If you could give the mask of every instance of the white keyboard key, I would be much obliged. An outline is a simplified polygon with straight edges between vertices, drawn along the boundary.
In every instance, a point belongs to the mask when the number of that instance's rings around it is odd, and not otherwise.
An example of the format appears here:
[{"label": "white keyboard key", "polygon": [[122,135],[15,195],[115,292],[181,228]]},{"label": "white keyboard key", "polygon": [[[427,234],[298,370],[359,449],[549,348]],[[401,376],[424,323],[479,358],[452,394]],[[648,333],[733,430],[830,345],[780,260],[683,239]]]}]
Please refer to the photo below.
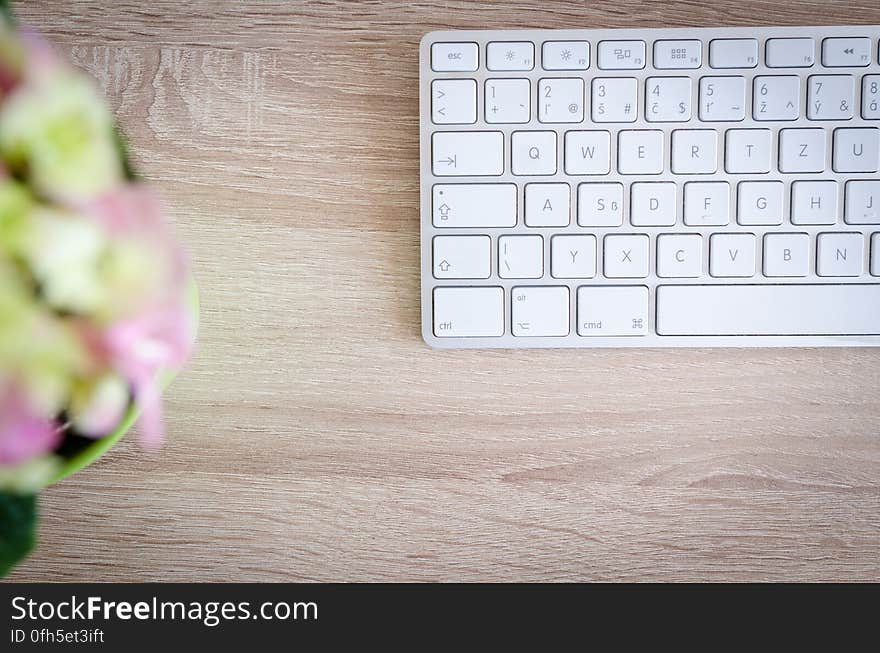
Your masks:
[{"label": "white keyboard key", "polygon": [[467,132],[435,132],[432,136],[432,167],[434,176],[480,176],[501,175],[504,170],[504,141],[502,131],[469,131]]},{"label": "white keyboard key", "polygon": [[537,235],[533,236],[503,236],[498,239],[499,264],[498,269],[500,278],[541,278],[543,274],[543,238]]},{"label": "white keyboard key", "polygon": [[634,122],[637,117],[638,81],[633,78],[593,78],[591,86],[592,121],[597,123],[620,122]]},{"label": "white keyboard key", "polygon": [[577,331],[580,336],[594,337],[603,336],[643,336],[648,334],[649,321],[648,316],[649,293],[646,286],[619,286],[591,287],[583,286],[578,288],[577,297]]},{"label": "white keyboard key", "polygon": [[833,140],[833,167],[835,172],[853,172],[864,173],[877,172],[880,167],[880,129],[872,128],[839,128],[834,131]]},{"label": "white keyboard key", "polygon": [[822,43],[822,64],[827,67],[862,67],[870,65],[871,39],[864,37],[851,37],[841,38],[825,38]]},{"label": "white keyboard key", "polygon": [[792,184],[792,197],[791,220],[794,225],[832,225],[837,222],[838,190],[838,184],[834,181],[797,181]]},{"label": "white keyboard key", "polygon": [[433,43],[431,49],[431,66],[434,71],[443,72],[477,71],[478,67],[478,45],[474,43]]},{"label": "white keyboard key", "polygon": [[623,222],[623,185],[619,183],[583,183],[578,185],[578,222],[579,226],[600,227],[608,227],[621,226]]},{"label": "white keyboard key", "polygon": [[598,67],[603,70],[637,70],[645,67],[646,46],[644,41],[638,40],[631,40],[627,41],[601,41],[598,46]]},{"label": "white keyboard key", "polygon": [[626,130],[618,133],[618,169],[621,174],[658,174],[663,171],[664,153],[663,132],[658,130]]},{"label": "white keyboard key", "polygon": [[515,184],[434,184],[432,191],[432,222],[435,227],[462,228],[491,227],[514,227],[517,219],[517,189]]},{"label": "white keyboard key", "polygon": [[569,175],[604,175],[610,173],[610,132],[602,131],[567,131],[565,135],[565,172]]},{"label": "white keyboard key", "polygon": [[773,233],[764,235],[764,275],[768,277],[806,277],[810,271],[809,258],[810,238],[808,234],[802,233]]},{"label": "white keyboard key", "polygon": [[708,122],[723,121],[742,121],[745,117],[745,78],[737,76],[727,77],[701,77],[699,88],[699,114],[700,120]]},{"label": "white keyboard key", "polygon": [[526,79],[490,79],[485,82],[484,110],[486,122],[491,124],[508,123],[527,123],[530,119],[530,82]]},{"label": "white keyboard key", "polygon": [[742,285],[738,286],[704,285],[659,286],[657,294],[657,332],[663,335],[698,336],[727,335],[855,335],[880,334],[880,285],[822,285],[795,284],[791,285]]},{"label": "white keyboard key", "polygon": [[676,184],[669,182],[642,182],[631,184],[631,202],[630,206],[631,222],[633,226],[671,226],[675,224],[677,203],[676,190]]},{"label": "white keyboard key", "polygon": [[551,175],[557,172],[556,131],[516,131],[511,136],[512,164],[512,174],[517,175]]},{"label": "white keyboard key", "polygon": [[863,77],[862,90],[862,117],[867,120],[880,120],[880,75],[866,75]]},{"label": "white keyboard key", "polygon": [[530,42],[492,42],[487,45],[487,68],[491,71],[519,71],[532,70],[534,66],[534,44]]},{"label": "white keyboard key", "polygon": [[858,180],[846,182],[845,193],[845,214],[844,221],[848,224],[880,224],[880,180]]},{"label": "white keyboard key", "polygon": [[554,278],[565,279],[594,278],[596,274],[597,252],[597,241],[594,235],[589,234],[585,235],[557,235],[551,238],[551,273]]},{"label": "white keyboard key", "polygon": [[871,238],[871,274],[874,276],[880,276],[880,233],[874,233]]},{"label": "white keyboard key", "polygon": [[849,277],[860,276],[863,272],[863,235],[859,233],[824,233],[817,236],[817,272],[818,276]]},{"label": "white keyboard key", "polygon": [[854,78],[849,75],[812,75],[808,81],[807,115],[810,120],[850,120],[853,116],[854,94]]},{"label": "white keyboard key", "polygon": [[603,243],[604,251],[603,266],[604,276],[608,278],[643,278],[649,275],[649,238],[645,235],[606,235]]},{"label": "white keyboard key", "polygon": [[725,167],[728,173],[765,173],[770,171],[772,150],[772,132],[767,129],[731,129],[726,132],[725,161]]},{"label": "white keyboard key", "polygon": [[702,130],[676,130],[672,132],[672,171],[676,174],[710,174],[717,171],[717,142],[718,136],[716,130]]},{"label": "white keyboard key", "polygon": [[545,70],[585,70],[589,68],[590,58],[590,44],[586,41],[548,41],[543,43],[542,50],[542,65]]},{"label": "white keyboard key", "polygon": [[689,182],[684,185],[684,223],[689,226],[723,226],[730,223],[730,187],[728,182]]},{"label": "white keyboard key", "polygon": [[484,279],[490,277],[491,240],[489,236],[436,236],[433,240],[433,273],[435,278],[442,279]]},{"label": "white keyboard key", "polygon": [[702,65],[702,43],[698,40],[661,40],[654,43],[653,66],[657,69],[696,69]]},{"label": "white keyboard key", "polygon": [[502,287],[437,287],[433,293],[433,310],[434,316],[433,327],[434,335],[438,337],[463,337],[502,336],[504,332],[504,293]]},{"label": "white keyboard key", "polygon": [[686,77],[653,77],[646,80],[646,98],[645,117],[650,122],[685,122],[691,119],[691,79]]},{"label": "white keyboard key", "polygon": [[711,277],[724,278],[748,278],[754,276],[756,272],[756,237],[752,234],[736,233],[738,234],[713,234],[710,238],[710,260],[709,269]]},{"label": "white keyboard key", "polygon": [[825,171],[826,157],[826,133],[824,129],[816,128],[781,129],[779,136],[779,171],[785,173],[820,172]]},{"label": "white keyboard key", "polygon": [[759,76],[754,78],[753,95],[753,118],[757,121],[789,121],[796,120],[799,116],[800,78],[796,76]]},{"label": "white keyboard key", "polygon": [[562,78],[550,79],[546,78],[539,81],[538,108],[538,117],[540,122],[547,123],[575,123],[582,122],[584,117],[584,83],[582,79],[576,78]]},{"label": "white keyboard key", "polygon": [[515,287],[511,289],[512,305],[512,335],[519,337],[557,337],[569,335],[570,330],[569,293],[568,287]]},{"label": "white keyboard key", "polygon": [[530,183],[525,186],[525,225],[532,227],[555,227],[568,226],[570,219],[570,189],[567,183]]},{"label": "white keyboard key", "polygon": [[737,199],[737,222],[742,225],[781,225],[783,220],[784,192],[784,184],[780,181],[749,181],[739,183]]},{"label": "white keyboard key", "polygon": [[699,277],[702,271],[702,236],[695,234],[664,234],[657,237],[657,276],[664,278],[694,278]]},{"label": "white keyboard key", "polygon": [[472,80],[461,80],[446,79],[432,81],[432,121],[436,124],[470,124],[476,122],[477,112],[477,99],[476,82]]},{"label": "white keyboard key", "polygon": [[758,42],[754,39],[715,39],[710,42],[709,53],[709,67],[721,69],[742,68],[753,68],[757,66],[758,56]]},{"label": "white keyboard key", "polygon": [[800,38],[776,38],[768,39],[766,43],[766,65],[770,68],[793,68],[812,67],[815,62],[815,44],[814,39],[806,37]]}]

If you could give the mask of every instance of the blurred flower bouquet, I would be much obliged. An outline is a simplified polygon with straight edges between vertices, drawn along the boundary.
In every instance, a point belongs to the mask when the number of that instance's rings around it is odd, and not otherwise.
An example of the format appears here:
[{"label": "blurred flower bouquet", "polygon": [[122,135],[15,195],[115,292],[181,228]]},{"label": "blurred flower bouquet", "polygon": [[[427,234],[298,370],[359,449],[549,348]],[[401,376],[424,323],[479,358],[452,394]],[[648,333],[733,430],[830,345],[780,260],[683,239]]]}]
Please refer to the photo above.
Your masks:
[{"label": "blurred flower bouquet", "polygon": [[0,577],[33,547],[37,490],[73,472],[102,454],[137,419],[144,444],[157,444],[161,438],[160,394],[169,373],[180,368],[190,352],[194,334],[195,308],[186,260],[167,228],[155,196],[135,179],[111,114],[91,81],[58,58],[44,42],[15,28],[5,1],[0,0]]}]

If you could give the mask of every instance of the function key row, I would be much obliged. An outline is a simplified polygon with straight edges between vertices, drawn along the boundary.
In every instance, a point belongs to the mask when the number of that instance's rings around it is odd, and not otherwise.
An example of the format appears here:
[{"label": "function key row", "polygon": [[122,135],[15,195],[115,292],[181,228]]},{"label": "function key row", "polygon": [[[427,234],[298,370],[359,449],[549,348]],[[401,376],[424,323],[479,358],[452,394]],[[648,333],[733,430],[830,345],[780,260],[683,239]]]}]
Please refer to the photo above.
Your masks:
[{"label": "function key row", "polygon": [[[810,68],[816,64],[816,40],[809,37],[768,38],[765,48],[765,63],[768,68]],[[709,42],[708,66],[715,69],[748,69],[758,67],[759,58],[759,41],[752,38],[717,38]],[[871,63],[872,40],[867,37],[829,37],[821,40],[821,65],[832,68],[865,67]],[[597,67],[601,70],[637,70],[646,68],[648,47],[644,40],[602,40],[596,47]],[[490,71],[532,71],[537,63],[537,45],[530,41],[496,41],[487,44],[485,66]],[[696,39],[658,40],[653,43],[653,68],[664,70],[700,68],[703,64],[703,43]],[[541,67],[545,70],[588,70],[592,64],[590,41],[545,41],[540,45]],[[480,48],[476,42],[438,42],[431,45],[431,68],[437,72],[472,72],[478,70],[480,63]]]}]

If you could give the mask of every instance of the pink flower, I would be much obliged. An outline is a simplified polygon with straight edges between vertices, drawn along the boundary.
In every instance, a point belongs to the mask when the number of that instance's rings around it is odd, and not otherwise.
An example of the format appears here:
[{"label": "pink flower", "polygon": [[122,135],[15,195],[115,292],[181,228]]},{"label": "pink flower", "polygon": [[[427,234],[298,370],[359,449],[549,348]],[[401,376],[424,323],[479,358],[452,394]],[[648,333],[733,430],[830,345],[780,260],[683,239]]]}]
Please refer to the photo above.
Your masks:
[{"label": "pink flower", "polygon": [[30,403],[24,392],[13,383],[8,382],[0,387],[0,464],[16,464],[52,450],[56,447],[60,439],[60,432],[53,420],[37,414],[31,407]]},{"label": "pink flower", "polygon": [[108,364],[131,383],[135,400],[141,410],[140,427],[145,443],[156,444],[162,439],[161,410],[161,372],[180,368],[189,356],[194,339],[192,318],[184,297],[188,275],[188,263],[165,222],[158,199],[148,188],[132,183],[82,204],[79,208],[96,219],[113,242],[135,242],[148,248],[152,255],[149,270],[141,270],[138,278],[153,277],[158,281],[149,296],[140,296],[134,310],[115,317],[97,336],[97,344]]},{"label": "pink flower", "polygon": [[[167,374],[182,367],[193,348],[195,323],[188,300],[189,264],[166,222],[158,199],[147,187],[129,182],[113,118],[91,81],[70,66],[36,35],[3,29],[0,24],[0,180],[8,178],[0,187],[0,225],[0,339],[0,399],[0,465],[33,459],[56,448],[63,438],[58,415],[65,414],[75,432],[93,437],[105,436],[122,421],[132,396],[141,413],[140,428],[145,445],[161,441],[161,393]],[[46,314],[74,343],[26,326],[29,314]],[[63,344],[78,354],[65,357]],[[18,347],[33,340],[38,346]]]},{"label": "pink flower", "polygon": [[26,53],[20,34],[15,31],[0,18],[0,98],[14,89],[21,81]]},{"label": "pink flower", "polygon": [[71,422],[77,433],[88,437],[101,438],[111,433],[122,420],[129,403],[129,387],[127,382],[116,373],[108,372],[75,383],[70,399],[68,414]]},{"label": "pink flower", "polygon": [[139,425],[145,444],[154,445],[161,441],[163,434],[161,419],[161,371],[179,369],[189,356],[193,341],[193,327],[189,312],[181,301],[180,303],[157,306],[135,317],[114,323],[104,331],[102,344],[109,357],[112,366],[132,384],[135,400],[141,410]]},{"label": "pink flower", "polygon": [[187,278],[188,262],[181,249],[175,240],[165,220],[160,201],[152,190],[142,184],[132,183],[123,185],[110,192],[78,204],[77,208],[93,217],[106,231],[110,238],[121,240],[135,240],[147,243],[154,251],[156,256],[155,265],[168,267],[168,288],[176,292],[180,291]]},{"label": "pink flower", "polygon": [[79,200],[109,191],[123,181],[124,175],[112,114],[92,81],[58,58],[47,44],[37,36],[24,34],[20,40],[26,54],[26,60],[19,79],[7,79],[7,89],[0,107],[0,154],[9,166],[42,196],[64,203]]}]

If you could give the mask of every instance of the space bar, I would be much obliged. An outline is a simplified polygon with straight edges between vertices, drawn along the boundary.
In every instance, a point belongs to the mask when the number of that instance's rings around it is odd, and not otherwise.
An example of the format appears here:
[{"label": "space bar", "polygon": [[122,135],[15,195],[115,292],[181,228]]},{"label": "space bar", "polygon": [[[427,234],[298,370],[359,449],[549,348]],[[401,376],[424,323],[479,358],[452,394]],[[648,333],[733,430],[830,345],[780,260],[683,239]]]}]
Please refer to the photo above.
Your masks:
[{"label": "space bar", "polygon": [[666,285],[657,288],[657,333],[664,336],[829,335],[880,335],[880,284],[848,285],[796,285]]}]

